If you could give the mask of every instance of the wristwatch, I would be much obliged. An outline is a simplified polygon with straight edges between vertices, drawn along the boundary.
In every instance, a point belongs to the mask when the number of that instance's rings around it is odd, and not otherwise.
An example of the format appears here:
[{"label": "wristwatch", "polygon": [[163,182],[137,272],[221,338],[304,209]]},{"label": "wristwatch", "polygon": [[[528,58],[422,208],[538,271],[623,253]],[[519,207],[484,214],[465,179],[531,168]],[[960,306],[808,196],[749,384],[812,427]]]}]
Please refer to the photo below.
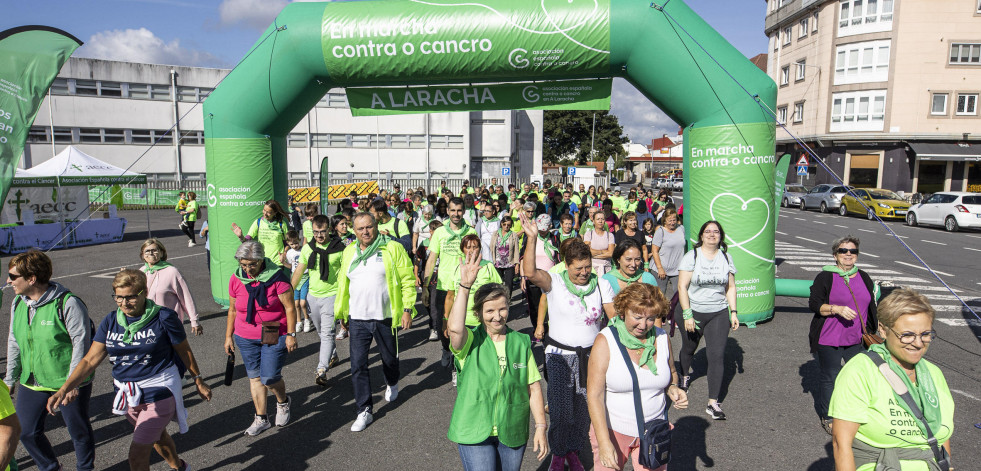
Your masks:
[{"label": "wristwatch", "polygon": [[296,338],[296,332],[289,332],[285,334],[287,336]]}]

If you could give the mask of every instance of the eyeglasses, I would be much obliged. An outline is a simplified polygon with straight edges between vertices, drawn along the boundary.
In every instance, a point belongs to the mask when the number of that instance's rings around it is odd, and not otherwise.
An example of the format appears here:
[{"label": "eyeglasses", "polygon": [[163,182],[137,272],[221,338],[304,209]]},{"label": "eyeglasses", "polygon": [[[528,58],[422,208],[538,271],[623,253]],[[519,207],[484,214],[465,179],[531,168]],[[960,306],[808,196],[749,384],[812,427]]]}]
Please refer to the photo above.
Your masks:
[{"label": "eyeglasses", "polygon": [[314,230],[312,231],[313,235],[326,235],[330,232],[329,231],[325,230],[320,231]]},{"label": "eyeglasses", "polygon": [[259,267],[260,262],[254,262],[250,263],[240,262],[239,264],[241,268],[247,269]]},{"label": "eyeglasses", "polygon": [[705,234],[720,234],[720,231],[718,230],[706,230],[702,233]]},{"label": "eyeglasses", "polygon": [[12,281],[16,280],[22,277],[24,276],[20,274],[16,274],[10,273],[8,271],[8,278]]},{"label": "eyeglasses", "polygon": [[112,294],[111,296],[117,304],[130,303],[135,301],[143,294],[143,290],[135,295],[129,295],[123,296]]},{"label": "eyeglasses", "polygon": [[150,249],[144,251],[143,254],[148,255],[155,255],[161,253],[161,251],[156,249]]},{"label": "eyeglasses", "polygon": [[911,332],[904,332],[900,334],[888,326],[884,326],[896,336],[902,344],[912,344],[918,336],[923,343],[929,343],[938,336],[936,331],[925,331],[919,334]]},{"label": "eyeglasses", "polygon": [[859,249],[857,248],[838,248],[836,251],[837,254],[849,254],[858,255],[859,253]]}]

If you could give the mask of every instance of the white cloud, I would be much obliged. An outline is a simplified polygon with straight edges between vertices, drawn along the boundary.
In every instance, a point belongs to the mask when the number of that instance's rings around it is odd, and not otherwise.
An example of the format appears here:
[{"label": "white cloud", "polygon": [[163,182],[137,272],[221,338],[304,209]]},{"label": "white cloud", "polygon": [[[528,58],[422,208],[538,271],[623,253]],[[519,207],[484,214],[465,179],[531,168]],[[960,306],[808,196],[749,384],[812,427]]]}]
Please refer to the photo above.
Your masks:
[{"label": "white cloud", "polygon": [[110,30],[94,34],[79,50],[78,55],[84,57],[112,60],[158,64],[193,66],[208,66],[212,67],[224,65],[218,58],[207,52],[190,49],[181,46],[178,38],[167,43],[145,27],[140,29]]},{"label": "white cloud", "polygon": [[677,134],[678,125],[628,82],[621,78],[614,78],[611,102],[611,113],[616,115],[625,133],[632,142],[649,145],[652,138],[658,138],[665,134],[672,136]]},{"label": "white cloud", "polygon": [[[223,0],[219,6],[220,24],[226,26],[241,25],[251,29],[265,30],[284,7],[290,2],[286,0]],[[294,0],[298,1],[325,1],[323,0]]]}]

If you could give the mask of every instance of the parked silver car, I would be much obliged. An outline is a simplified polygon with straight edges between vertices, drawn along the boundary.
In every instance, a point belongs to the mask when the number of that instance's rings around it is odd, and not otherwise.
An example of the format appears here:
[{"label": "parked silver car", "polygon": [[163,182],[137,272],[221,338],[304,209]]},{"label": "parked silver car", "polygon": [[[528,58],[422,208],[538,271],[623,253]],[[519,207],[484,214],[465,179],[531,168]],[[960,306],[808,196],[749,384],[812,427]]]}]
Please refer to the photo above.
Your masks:
[{"label": "parked silver car", "polygon": [[801,198],[799,206],[800,210],[814,209],[818,209],[823,213],[827,213],[830,211],[836,211],[840,205],[841,197],[853,188],[849,186],[826,184],[820,184],[811,189]]},{"label": "parked silver car", "polygon": [[801,198],[808,192],[806,187],[799,185],[785,185],[782,203],[782,207],[795,207],[800,205]]}]

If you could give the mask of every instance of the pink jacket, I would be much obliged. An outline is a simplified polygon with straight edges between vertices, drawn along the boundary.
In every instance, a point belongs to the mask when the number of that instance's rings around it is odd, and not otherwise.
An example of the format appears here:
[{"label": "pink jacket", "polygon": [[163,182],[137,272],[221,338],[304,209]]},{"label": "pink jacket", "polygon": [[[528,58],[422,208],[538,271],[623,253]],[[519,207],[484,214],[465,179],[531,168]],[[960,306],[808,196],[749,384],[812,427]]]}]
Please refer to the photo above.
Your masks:
[{"label": "pink jacket", "polygon": [[[153,274],[147,274],[147,297],[159,305],[176,311],[182,322],[188,316],[192,327],[198,327],[198,316],[193,298],[186,282],[175,266],[171,266],[157,271]],[[139,269],[146,273],[145,266]]]}]

